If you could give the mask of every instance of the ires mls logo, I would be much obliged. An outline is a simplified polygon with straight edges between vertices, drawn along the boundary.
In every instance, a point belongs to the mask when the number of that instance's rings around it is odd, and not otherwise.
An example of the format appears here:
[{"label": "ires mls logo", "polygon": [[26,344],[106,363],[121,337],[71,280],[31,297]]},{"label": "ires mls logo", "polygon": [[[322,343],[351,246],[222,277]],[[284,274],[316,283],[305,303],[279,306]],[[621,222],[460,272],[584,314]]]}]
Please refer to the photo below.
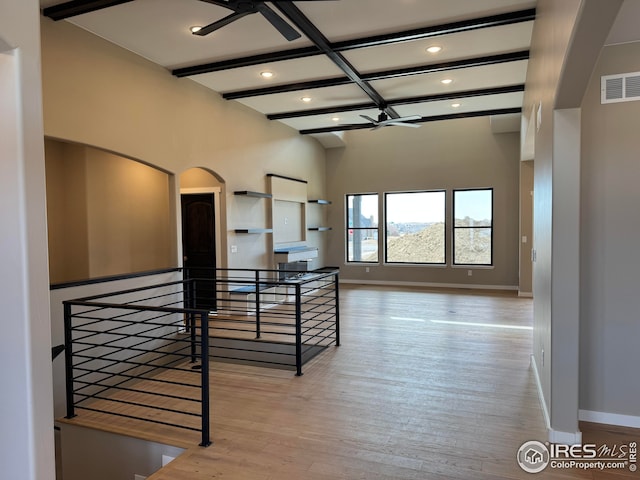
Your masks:
[{"label": "ires mls logo", "polygon": [[550,454],[546,445],[538,441],[528,441],[523,444],[518,451],[517,458],[518,463],[523,470],[528,473],[538,473],[545,469],[548,465],[550,460]]},{"label": "ires mls logo", "polygon": [[522,470],[529,473],[538,473],[549,467],[555,469],[579,469],[583,470],[596,469],[601,471],[606,470],[618,470],[627,469],[632,472],[637,471],[637,442],[631,442],[627,444],[614,445],[578,444],[573,445],[544,443],[537,441],[527,441],[517,451],[517,461]]}]

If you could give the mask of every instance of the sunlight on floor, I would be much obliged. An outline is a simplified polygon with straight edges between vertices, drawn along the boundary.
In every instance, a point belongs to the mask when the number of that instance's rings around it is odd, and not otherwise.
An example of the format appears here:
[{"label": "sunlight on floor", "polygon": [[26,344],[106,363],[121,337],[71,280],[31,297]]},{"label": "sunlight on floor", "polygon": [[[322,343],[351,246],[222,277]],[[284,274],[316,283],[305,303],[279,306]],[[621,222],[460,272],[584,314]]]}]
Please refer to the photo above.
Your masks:
[{"label": "sunlight on floor", "polygon": [[[452,321],[440,320],[429,320],[431,323],[474,327],[495,328],[511,329],[520,330],[532,330],[531,326],[507,325],[503,324],[482,323],[470,322]],[[427,322],[427,320],[418,318],[402,317],[390,317],[391,319],[396,320],[400,320],[418,322]]]}]

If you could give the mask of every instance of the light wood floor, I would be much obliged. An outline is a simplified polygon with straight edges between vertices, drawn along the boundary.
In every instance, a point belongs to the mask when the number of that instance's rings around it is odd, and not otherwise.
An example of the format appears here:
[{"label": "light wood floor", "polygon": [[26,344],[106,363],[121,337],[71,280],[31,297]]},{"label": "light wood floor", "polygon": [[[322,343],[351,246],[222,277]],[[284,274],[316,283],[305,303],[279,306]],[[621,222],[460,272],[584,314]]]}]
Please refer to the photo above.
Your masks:
[{"label": "light wood floor", "polygon": [[[547,439],[530,363],[532,302],[509,293],[475,293],[471,291],[434,291],[361,287],[341,288],[341,347],[332,347],[305,366],[303,377],[296,377],[289,371],[211,362],[212,438],[215,444],[207,448],[197,447],[198,435],[153,431],[153,427],[126,425],[137,436],[163,436],[179,446],[193,445],[183,454],[148,480],[201,480],[214,478],[252,480],[330,480],[355,479],[378,480],[406,479],[421,480],[579,479],[608,480],[628,478],[609,472],[550,470],[534,475],[521,471],[514,458],[523,441]],[[584,440],[613,442],[638,441],[640,432],[585,424]]]}]

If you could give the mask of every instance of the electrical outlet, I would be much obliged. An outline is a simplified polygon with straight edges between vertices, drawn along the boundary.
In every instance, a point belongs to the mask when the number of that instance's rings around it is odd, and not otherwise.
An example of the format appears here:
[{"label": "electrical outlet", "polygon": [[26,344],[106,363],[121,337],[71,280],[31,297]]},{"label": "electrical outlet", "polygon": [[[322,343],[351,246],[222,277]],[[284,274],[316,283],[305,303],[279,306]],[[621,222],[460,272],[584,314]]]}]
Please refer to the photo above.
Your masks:
[{"label": "electrical outlet", "polygon": [[238,249],[236,245],[231,245],[230,250],[232,254],[234,254],[238,252]]},{"label": "electrical outlet", "polygon": [[365,270],[366,273],[369,273],[370,271],[370,267],[366,267]]},{"label": "electrical outlet", "polygon": [[468,270],[468,276],[472,276],[473,273],[472,270]]}]

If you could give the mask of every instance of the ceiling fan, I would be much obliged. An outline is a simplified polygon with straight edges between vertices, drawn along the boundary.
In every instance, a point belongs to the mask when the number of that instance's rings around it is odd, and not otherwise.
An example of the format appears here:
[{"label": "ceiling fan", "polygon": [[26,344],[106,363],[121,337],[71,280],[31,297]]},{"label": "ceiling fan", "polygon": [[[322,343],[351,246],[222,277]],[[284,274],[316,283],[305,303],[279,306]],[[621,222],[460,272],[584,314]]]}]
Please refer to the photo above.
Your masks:
[{"label": "ceiling fan", "polygon": [[[193,32],[194,35],[205,36],[249,14],[259,13],[271,23],[289,42],[301,37],[301,34],[297,31],[270,7],[264,1],[256,0],[199,0],[201,1],[223,7],[233,11],[233,13],[198,30]],[[270,3],[287,2],[291,2],[291,0],[270,0]],[[298,0],[301,1],[332,1],[330,0]]]},{"label": "ceiling fan", "polygon": [[401,126],[415,128],[419,128],[421,125],[414,123],[407,123],[409,122],[421,119],[422,117],[419,115],[408,116],[396,118],[391,118],[382,110],[379,115],[377,120],[370,117],[366,115],[359,115],[370,122],[375,126],[371,129],[374,130],[382,127],[391,126]]}]

